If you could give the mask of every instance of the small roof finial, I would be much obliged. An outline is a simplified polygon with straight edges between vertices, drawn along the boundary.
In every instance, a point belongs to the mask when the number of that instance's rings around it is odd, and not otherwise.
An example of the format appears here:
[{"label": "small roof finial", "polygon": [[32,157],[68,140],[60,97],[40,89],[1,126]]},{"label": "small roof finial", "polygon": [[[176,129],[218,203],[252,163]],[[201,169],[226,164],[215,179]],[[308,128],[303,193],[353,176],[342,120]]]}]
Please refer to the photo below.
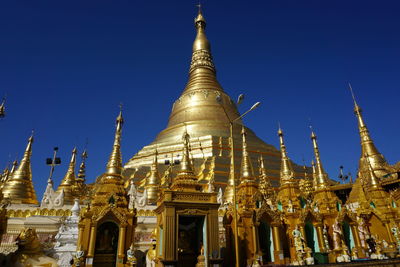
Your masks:
[{"label": "small roof finial", "polygon": [[358,106],[356,100],[354,93],[352,88],[351,83],[348,83],[349,89],[351,93],[353,101],[354,101],[355,106]]},{"label": "small roof finial", "polygon": [[200,0],[199,1],[197,5],[196,5],[198,8],[198,14],[201,14],[202,12],[202,5]]},{"label": "small roof finial", "polygon": [[[195,23],[196,27],[199,27],[204,28],[205,26],[206,21],[205,20],[202,14],[202,6],[200,0],[199,2],[196,6],[198,7],[198,14],[196,18],[195,19]],[[197,24],[200,23],[200,25]]]}]

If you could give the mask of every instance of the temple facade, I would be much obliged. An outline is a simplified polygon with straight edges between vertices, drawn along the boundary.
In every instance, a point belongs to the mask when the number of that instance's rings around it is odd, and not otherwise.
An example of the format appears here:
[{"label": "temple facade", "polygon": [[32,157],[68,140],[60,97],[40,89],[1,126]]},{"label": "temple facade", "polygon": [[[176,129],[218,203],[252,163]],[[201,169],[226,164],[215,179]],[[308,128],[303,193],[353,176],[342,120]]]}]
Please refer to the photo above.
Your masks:
[{"label": "temple facade", "polygon": [[[18,266],[37,264],[41,266],[197,266],[260,266],[270,264],[305,265],[394,259],[400,255],[399,173],[400,164],[390,165],[375,145],[363,117],[361,109],[354,97],[354,109],[359,129],[361,148],[357,177],[354,182],[343,184],[333,181],[323,167],[323,144],[318,143],[317,134],[311,129],[310,149],[314,151],[314,160],[311,167],[297,165],[290,160],[290,148],[286,147],[283,129],[278,129],[279,150],[263,141],[241,121],[245,114],[238,113],[237,104],[224,91],[217,79],[210,44],[205,34],[206,22],[200,9],[194,21],[196,33],[187,83],[180,97],[174,102],[166,129],[160,132],[152,143],[145,146],[123,165],[121,150],[122,127],[124,122],[122,112],[117,116],[114,141],[106,169],[92,184],[86,183],[85,170],[86,150],[82,155],[82,161],[76,174],[78,151],[73,149],[66,174],[56,190],[50,173],[45,191],[39,203],[32,180],[31,161],[34,137],[30,136],[20,163],[14,162],[12,168],[2,171],[0,182],[0,262]],[[258,107],[257,102],[248,112]],[[56,151],[52,163],[56,160]]]}]

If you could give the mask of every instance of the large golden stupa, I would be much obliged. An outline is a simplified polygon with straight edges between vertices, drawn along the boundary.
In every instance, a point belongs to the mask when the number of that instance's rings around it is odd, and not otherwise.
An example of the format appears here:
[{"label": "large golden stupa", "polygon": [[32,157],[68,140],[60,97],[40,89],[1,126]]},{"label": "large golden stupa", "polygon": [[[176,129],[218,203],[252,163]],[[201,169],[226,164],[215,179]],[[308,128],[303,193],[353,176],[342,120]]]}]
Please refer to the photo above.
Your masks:
[{"label": "large golden stupa", "polygon": [[[197,34],[193,44],[193,50],[189,73],[189,78],[183,92],[173,104],[167,127],[159,133],[153,142],[143,148],[126,163],[124,175],[128,178],[133,178],[137,182],[143,179],[153,161],[156,149],[158,153],[158,163],[161,174],[173,163],[181,158],[182,145],[181,137],[186,130],[191,136],[190,144],[191,154],[196,173],[200,174],[200,178],[205,180],[214,179],[220,185],[226,184],[230,166],[230,145],[229,141],[230,131],[230,121],[237,119],[240,115],[236,104],[229,95],[225,93],[216,76],[216,70],[211,52],[210,43],[205,34],[206,21],[200,12],[195,21]],[[277,149],[258,138],[253,131],[246,127],[248,142],[248,149],[254,168],[258,170],[258,160],[261,154],[267,163],[267,171],[272,180],[272,185],[279,185],[280,153]],[[241,136],[242,121],[239,119],[234,122],[233,132],[235,151],[235,161],[238,165],[242,157]],[[297,178],[304,176],[304,172],[299,166],[294,165]],[[236,170],[236,178],[238,178],[238,170]]]}]

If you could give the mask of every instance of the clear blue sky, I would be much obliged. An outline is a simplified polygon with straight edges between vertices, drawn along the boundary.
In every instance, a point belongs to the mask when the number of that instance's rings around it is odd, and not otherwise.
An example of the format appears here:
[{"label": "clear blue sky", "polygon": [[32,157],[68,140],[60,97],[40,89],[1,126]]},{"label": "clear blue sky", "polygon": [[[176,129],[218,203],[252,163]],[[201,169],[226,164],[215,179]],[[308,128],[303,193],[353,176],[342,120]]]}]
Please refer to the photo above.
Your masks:
[{"label": "clear blue sky", "polygon": [[[44,190],[49,170],[44,158],[51,156],[53,147],[58,145],[63,164],[56,169],[54,180],[56,187],[65,173],[72,148],[76,145],[81,153],[87,137],[88,147],[87,175],[90,182],[103,172],[113,143],[114,123],[120,101],[124,103],[123,156],[124,163],[142,147],[150,143],[158,132],[165,127],[174,100],[178,98],[185,85],[191,56],[191,48],[195,33],[193,24],[197,1],[89,1],[0,1],[0,96],[7,93],[7,116],[0,121],[0,168],[5,167],[8,162],[21,157],[31,130],[35,129],[32,161],[33,179],[39,200]],[[313,155],[308,126],[310,117],[318,136],[323,163],[331,178],[337,178],[339,165],[345,165],[345,170],[355,173],[360,152],[359,139],[351,98],[346,83],[351,82],[376,145],[391,164],[399,160],[400,143],[398,137],[400,126],[398,118],[400,43],[399,1],[297,0],[289,1],[216,1],[204,0],[204,15],[207,21],[207,35],[211,43],[219,80],[228,94],[235,98],[240,92],[246,94],[243,110],[260,100],[263,105],[246,118],[245,123],[267,142],[274,145],[278,144],[276,133],[278,120],[285,131],[289,156],[296,162],[311,161]]]}]

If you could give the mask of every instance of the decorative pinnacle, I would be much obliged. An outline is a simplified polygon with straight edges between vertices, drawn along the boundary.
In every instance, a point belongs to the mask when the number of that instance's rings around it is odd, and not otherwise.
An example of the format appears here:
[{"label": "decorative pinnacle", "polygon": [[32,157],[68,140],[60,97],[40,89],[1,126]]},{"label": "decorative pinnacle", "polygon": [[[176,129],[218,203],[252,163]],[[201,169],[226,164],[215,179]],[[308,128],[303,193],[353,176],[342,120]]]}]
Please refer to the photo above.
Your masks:
[{"label": "decorative pinnacle", "polygon": [[113,148],[109,160],[107,164],[107,174],[117,175],[121,175],[122,171],[122,158],[120,150],[121,135],[123,122],[124,122],[122,114],[122,107],[120,104],[120,112],[116,120],[116,129]]},{"label": "decorative pinnacle", "polygon": [[386,162],[377,149],[374,144],[372,138],[371,138],[367,127],[362,116],[362,111],[358,104],[357,103],[351,86],[349,83],[349,88],[351,92],[354,103],[354,112],[357,118],[358,122],[359,134],[360,134],[361,142],[362,153],[360,154],[363,156],[367,154],[371,157],[372,156],[376,155],[380,155],[380,162],[381,164],[385,164]]},{"label": "decorative pinnacle", "polygon": [[30,159],[32,151],[32,144],[34,140],[33,135],[33,130],[32,133],[28,140],[28,143],[26,148],[22,159],[20,163],[20,164],[15,172],[16,176],[20,176],[20,178],[25,179],[31,179],[32,177]]},{"label": "decorative pinnacle", "polygon": [[16,169],[18,165],[18,161],[16,160],[14,160],[12,166],[11,170],[10,171],[10,175],[13,174]]},{"label": "decorative pinnacle", "polygon": [[247,149],[247,145],[246,136],[247,135],[246,131],[244,127],[242,127],[242,132],[241,130],[242,138],[242,152],[243,150],[241,169],[241,183],[245,180],[253,180],[254,178],[254,176],[252,172],[252,168],[249,156]]},{"label": "decorative pinnacle", "polygon": [[85,169],[86,167],[85,162],[86,164],[86,158],[88,157],[86,149],[85,149],[81,156],[82,160],[82,162],[81,162],[78,174],[78,178],[83,179],[86,177]]},{"label": "decorative pinnacle", "polygon": [[[195,17],[195,22],[196,28],[202,26],[204,28],[205,28],[205,24],[206,22],[202,14],[202,7],[201,3],[200,3],[196,5],[198,8],[198,14],[196,18]],[[203,23],[203,25],[198,25],[199,23]]]},{"label": "decorative pinnacle", "polygon": [[278,131],[278,135],[280,140],[281,158],[281,168],[280,172],[281,180],[281,184],[287,183],[289,180],[293,179],[293,170],[289,159],[287,155],[286,147],[284,143],[284,137],[282,129],[279,127]]},{"label": "decorative pinnacle", "polygon": [[313,145],[314,152],[316,161],[316,173],[317,179],[316,177],[317,186],[322,187],[326,185],[327,185],[326,174],[326,173],[323,168],[321,160],[318,146],[317,141],[317,137],[313,130],[312,131],[312,127],[310,127],[311,129],[311,138]]},{"label": "decorative pinnacle", "polygon": [[260,168],[260,172],[261,176],[265,177],[267,176],[266,171],[266,170],[263,157],[261,156],[263,155],[260,155],[259,160]]},{"label": "decorative pinnacle", "polygon": [[76,147],[74,147],[69,165],[69,167],[66,174],[63,179],[61,183],[61,185],[66,185],[70,186],[74,184],[75,182],[76,177],[75,176],[75,171],[76,157],[77,151]]}]

